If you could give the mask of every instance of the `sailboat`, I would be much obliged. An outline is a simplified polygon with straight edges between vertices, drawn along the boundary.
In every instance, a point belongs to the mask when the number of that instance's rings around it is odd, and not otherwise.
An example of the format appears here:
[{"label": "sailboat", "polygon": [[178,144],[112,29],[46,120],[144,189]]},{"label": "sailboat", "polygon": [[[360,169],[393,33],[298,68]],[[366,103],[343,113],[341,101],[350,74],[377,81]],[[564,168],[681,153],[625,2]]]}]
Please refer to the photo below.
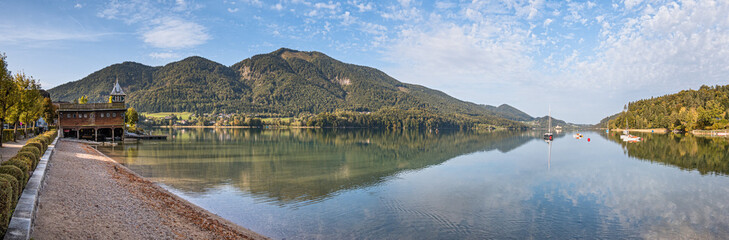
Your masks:
[{"label": "sailboat", "polygon": [[552,129],[551,122],[551,105],[549,108],[548,128],[547,131],[544,135],[544,140],[548,141],[552,141],[553,139],[553,134],[551,130]]},{"label": "sailboat", "polygon": [[626,128],[623,132],[623,134],[619,137],[625,142],[638,142],[642,140],[640,137],[629,134],[629,124],[627,120],[627,113],[629,110],[629,103],[625,110],[625,120]]}]

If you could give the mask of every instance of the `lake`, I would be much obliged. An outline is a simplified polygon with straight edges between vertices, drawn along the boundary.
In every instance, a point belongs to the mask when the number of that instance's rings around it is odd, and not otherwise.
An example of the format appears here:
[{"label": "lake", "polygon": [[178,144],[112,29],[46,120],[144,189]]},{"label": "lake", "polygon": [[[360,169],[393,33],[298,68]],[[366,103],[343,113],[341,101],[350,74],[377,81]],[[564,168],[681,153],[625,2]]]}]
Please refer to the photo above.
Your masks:
[{"label": "lake", "polygon": [[249,229],[276,239],[417,239],[556,238],[672,238],[729,239],[729,144],[727,140],[678,135],[643,134],[644,143],[624,143],[613,133],[585,132],[582,139],[574,139],[571,133],[558,134],[552,144],[541,140],[541,132],[393,131],[333,129],[155,129],[153,133],[171,135],[167,141],[148,141],[100,150],[136,172],[193,203]]}]

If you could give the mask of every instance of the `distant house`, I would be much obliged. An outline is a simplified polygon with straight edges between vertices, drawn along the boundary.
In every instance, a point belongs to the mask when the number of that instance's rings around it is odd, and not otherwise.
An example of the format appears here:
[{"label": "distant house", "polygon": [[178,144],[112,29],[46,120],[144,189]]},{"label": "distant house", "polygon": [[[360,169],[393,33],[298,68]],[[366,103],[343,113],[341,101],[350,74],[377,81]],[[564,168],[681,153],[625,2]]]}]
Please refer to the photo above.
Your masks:
[{"label": "distant house", "polygon": [[120,86],[117,80],[111,92],[111,103],[89,103],[85,104],[65,103],[58,103],[58,111],[59,129],[62,133],[62,137],[82,138],[99,141],[110,137],[112,141],[117,138],[123,139],[125,126],[124,118],[124,114],[126,110],[125,103],[125,97],[126,95]]}]

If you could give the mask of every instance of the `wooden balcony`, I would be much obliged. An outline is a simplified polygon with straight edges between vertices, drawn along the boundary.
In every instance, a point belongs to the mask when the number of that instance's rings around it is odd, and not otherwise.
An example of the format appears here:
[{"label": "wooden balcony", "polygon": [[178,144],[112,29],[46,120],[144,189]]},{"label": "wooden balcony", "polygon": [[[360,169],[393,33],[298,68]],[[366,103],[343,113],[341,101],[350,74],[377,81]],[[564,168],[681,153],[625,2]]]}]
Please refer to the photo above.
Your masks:
[{"label": "wooden balcony", "polygon": [[125,103],[89,103],[85,104],[63,103],[59,103],[58,111],[84,111],[107,110],[126,110]]}]

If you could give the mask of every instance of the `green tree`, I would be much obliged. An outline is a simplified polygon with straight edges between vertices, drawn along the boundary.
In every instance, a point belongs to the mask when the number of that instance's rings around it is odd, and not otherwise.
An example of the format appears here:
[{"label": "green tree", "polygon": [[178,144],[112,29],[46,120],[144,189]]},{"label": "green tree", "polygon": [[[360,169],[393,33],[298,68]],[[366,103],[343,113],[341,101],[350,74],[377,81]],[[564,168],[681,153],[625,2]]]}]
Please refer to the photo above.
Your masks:
[{"label": "green tree", "polygon": [[135,127],[139,119],[139,116],[136,110],[132,107],[131,107],[129,108],[128,108],[124,116],[125,116],[125,123],[132,127]]},{"label": "green tree", "polygon": [[47,97],[43,99],[42,108],[42,115],[46,122],[49,124],[53,123],[55,121],[53,120],[57,118],[57,113],[56,111],[57,109],[55,105],[53,105],[51,99]]},{"label": "green tree", "polygon": [[40,87],[36,80],[29,76],[27,76],[23,73],[16,73],[14,76],[13,81],[19,93],[18,103],[13,106],[11,114],[8,115],[8,122],[14,123],[13,141],[17,141],[17,126],[19,122],[25,123],[26,131],[27,129],[27,125],[32,119],[33,107],[38,104],[38,100],[41,96],[39,91]]},{"label": "green tree", "polygon": [[18,103],[19,97],[17,86],[14,82],[10,71],[8,71],[7,66],[6,58],[5,54],[0,54],[0,147],[2,147],[2,137],[1,137],[4,132],[4,124],[8,115],[11,115],[12,108]]}]

